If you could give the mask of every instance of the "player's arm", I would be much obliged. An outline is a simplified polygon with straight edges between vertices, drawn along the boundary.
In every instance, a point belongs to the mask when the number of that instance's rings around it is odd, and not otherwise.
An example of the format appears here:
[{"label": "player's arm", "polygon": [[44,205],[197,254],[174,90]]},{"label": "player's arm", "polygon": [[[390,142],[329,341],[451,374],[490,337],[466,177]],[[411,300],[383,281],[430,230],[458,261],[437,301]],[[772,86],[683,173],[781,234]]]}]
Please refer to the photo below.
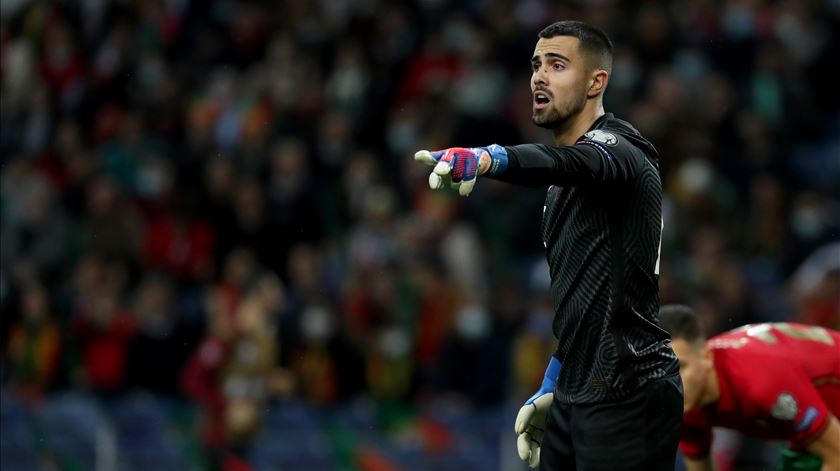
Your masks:
[{"label": "player's arm", "polygon": [[698,420],[698,412],[696,410],[685,413],[683,417],[683,425],[680,438],[679,448],[682,453],[685,465],[687,471],[714,471],[713,463],[711,458],[712,430],[708,424],[701,425]]},{"label": "player's arm", "polygon": [[821,458],[823,464],[822,465],[821,471],[840,471],[840,423],[837,418],[833,416],[829,416],[822,432],[812,441],[807,446],[807,450],[811,453]]},{"label": "player's arm", "polygon": [[429,185],[433,190],[446,186],[447,182],[463,196],[469,195],[475,184],[476,176],[483,176],[518,185],[537,187],[553,185],[571,186],[630,180],[645,167],[652,165],[638,148],[629,143],[624,137],[605,132],[600,135],[600,140],[585,138],[570,146],[552,146],[540,144],[527,144],[509,147],[503,147],[495,144],[485,147],[462,148],[456,147],[436,151],[420,150],[415,155],[415,160],[435,168],[429,177]]},{"label": "player's arm", "polygon": [[505,172],[488,175],[492,178],[510,183],[535,187],[552,185],[571,186],[605,182],[626,181],[636,176],[643,166],[650,165],[640,150],[631,145],[623,137],[615,136],[615,143],[609,144],[584,138],[571,146],[553,146],[541,144],[528,144],[506,147],[508,161]]},{"label": "player's arm", "polygon": [[711,458],[707,456],[708,457],[697,459],[692,459],[685,457],[684,460],[686,471],[713,471],[714,469],[713,464]]},{"label": "player's arm", "polygon": [[788,428],[788,439],[799,447],[804,448],[810,453],[823,459],[823,471],[840,471],[840,424],[808,376],[801,368],[791,367],[777,368],[772,377],[775,382],[774,387],[769,390],[770,394],[765,394],[761,402],[769,415],[782,421]]}]

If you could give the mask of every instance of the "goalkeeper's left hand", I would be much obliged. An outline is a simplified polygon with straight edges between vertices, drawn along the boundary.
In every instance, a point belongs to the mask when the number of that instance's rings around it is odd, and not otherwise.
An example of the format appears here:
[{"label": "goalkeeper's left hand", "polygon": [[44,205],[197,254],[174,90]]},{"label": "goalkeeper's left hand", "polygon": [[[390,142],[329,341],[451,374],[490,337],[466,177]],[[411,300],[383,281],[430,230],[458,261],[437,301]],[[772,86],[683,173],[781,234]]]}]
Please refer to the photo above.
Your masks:
[{"label": "goalkeeper's left hand", "polygon": [[469,148],[457,147],[436,151],[420,150],[415,155],[415,160],[435,167],[429,178],[429,186],[433,189],[438,189],[444,186],[445,182],[449,181],[452,188],[458,189],[461,196],[468,196],[473,189],[478,175],[487,174],[493,175],[503,172],[507,166],[507,151],[501,146],[494,144],[486,147],[477,147]]},{"label": "goalkeeper's left hand", "polygon": [[554,390],[561,371],[562,365],[556,357],[552,356],[545,373],[543,381],[538,391],[524,403],[517,416],[515,423],[515,432],[517,436],[517,449],[520,459],[527,462],[531,468],[538,469],[540,461],[541,444],[546,422],[554,399]]}]

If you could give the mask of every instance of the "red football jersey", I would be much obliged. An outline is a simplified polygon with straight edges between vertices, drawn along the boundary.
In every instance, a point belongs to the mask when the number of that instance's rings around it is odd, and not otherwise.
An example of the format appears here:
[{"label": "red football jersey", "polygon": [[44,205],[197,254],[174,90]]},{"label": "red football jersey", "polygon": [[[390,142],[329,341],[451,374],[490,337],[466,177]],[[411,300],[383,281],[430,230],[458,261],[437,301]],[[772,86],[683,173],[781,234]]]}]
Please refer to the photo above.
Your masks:
[{"label": "red football jersey", "polygon": [[712,427],[723,427],[737,430],[748,436],[775,440],[786,439],[796,448],[802,449],[821,433],[831,414],[840,418],[840,332],[814,326],[791,323],[764,323],[745,326],[710,339],[707,344],[713,352],[714,364],[720,387],[720,397],[718,402],[705,407],[697,407],[685,413],[680,448],[685,456],[697,459],[709,454],[712,438]]}]

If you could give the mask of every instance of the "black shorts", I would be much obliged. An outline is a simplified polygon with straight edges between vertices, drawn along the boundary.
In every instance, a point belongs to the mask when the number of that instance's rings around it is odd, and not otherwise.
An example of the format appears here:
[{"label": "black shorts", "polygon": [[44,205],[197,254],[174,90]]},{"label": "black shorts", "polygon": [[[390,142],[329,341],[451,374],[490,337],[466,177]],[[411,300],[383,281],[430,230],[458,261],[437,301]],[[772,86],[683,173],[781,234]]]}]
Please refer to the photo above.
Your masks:
[{"label": "black shorts", "polygon": [[674,471],[683,411],[683,390],[679,374],[648,383],[632,395],[619,401],[593,404],[562,404],[556,398],[550,410],[541,446],[540,469],[545,471],[636,470],[644,471],[657,470]]}]

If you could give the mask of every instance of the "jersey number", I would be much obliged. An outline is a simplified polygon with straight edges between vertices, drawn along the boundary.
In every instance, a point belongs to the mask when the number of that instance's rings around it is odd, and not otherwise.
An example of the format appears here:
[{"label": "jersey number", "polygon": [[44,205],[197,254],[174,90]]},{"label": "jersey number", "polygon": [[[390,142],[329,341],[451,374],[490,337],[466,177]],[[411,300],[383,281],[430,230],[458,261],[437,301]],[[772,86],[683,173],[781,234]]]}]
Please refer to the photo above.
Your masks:
[{"label": "jersey number", "polygon": [[774,335],[773,328],[779,333],[795,339],[815,341],[829,345],[834,345],[834,341],[832,337],[824,328],[817,326],[812,326],[794,325],[786,323],[779,323],[773,324],[765,323],[761,324],[750,325],[743,327],[748,337],[754,338],[767,343],[773,344],[777,342],[776,336]]}]

